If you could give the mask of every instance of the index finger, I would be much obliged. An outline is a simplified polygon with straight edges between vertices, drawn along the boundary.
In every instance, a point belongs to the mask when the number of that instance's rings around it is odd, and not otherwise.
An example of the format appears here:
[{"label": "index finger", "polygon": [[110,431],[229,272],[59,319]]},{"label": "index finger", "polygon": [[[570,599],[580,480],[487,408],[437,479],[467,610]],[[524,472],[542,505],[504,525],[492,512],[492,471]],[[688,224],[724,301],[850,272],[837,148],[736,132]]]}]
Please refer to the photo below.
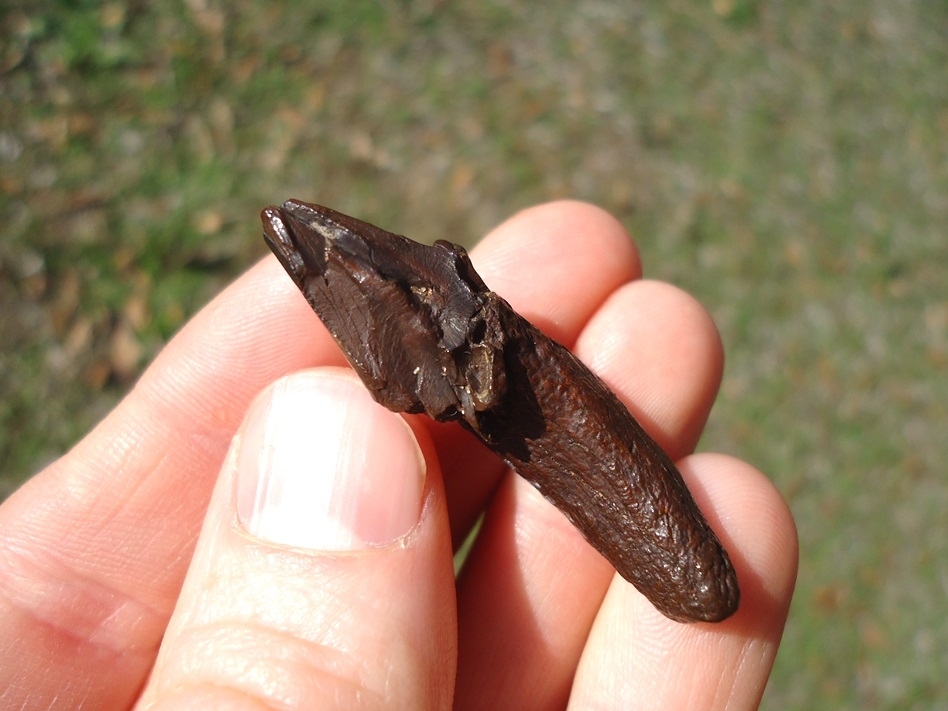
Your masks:
[{"label": "index finger", "polygon": [[[478,272],[488,286],[506,300],[520,314],[552,338],[568,347],[572,346],[591,317],[619,286],[641,275],[641,264],[635,245],[621,224],[608,213],[592,205],[575,201],[559,201],[526,209],[508,219],[485,237],[469,254]],[[430,423],[443,472],[455,547],[460,544],[480,514],[506,469],[506,465],[478,442],[471,434],[457,426]]]},{"label": "index finger", "polygon": [[[244,275],[197,315],[167,346],[125,400],[70,452],[38,475],[0,507],[0,616],[6,623],[0,633],[0,687],[17,698],[28,696],[37,705],[50,698],[66,706],[130,704],[147,676],[186,572],[211,491],[229,442],[251,400],[264,386],[287,373],[311,366],[343,363],[337,347],[274,258],[267,258]],[[637,257],[617,223],[599,209],[571,202],[527,211],[514,219],[537,240],[532,275],[509,273],[521,260],[506,261],[510,242],[502,229],[475,252],[489,285],[567,343],[576,336],[583,322],[615,285],[637,273]],[[466,511],[475,511],[483,499],[460,496]],[[586,245],[582,254],[563,253],[556,247]],[[571,260],[567,287],[559,274],[564,260]],[[458,452],[443,440],[438,452]]]}]

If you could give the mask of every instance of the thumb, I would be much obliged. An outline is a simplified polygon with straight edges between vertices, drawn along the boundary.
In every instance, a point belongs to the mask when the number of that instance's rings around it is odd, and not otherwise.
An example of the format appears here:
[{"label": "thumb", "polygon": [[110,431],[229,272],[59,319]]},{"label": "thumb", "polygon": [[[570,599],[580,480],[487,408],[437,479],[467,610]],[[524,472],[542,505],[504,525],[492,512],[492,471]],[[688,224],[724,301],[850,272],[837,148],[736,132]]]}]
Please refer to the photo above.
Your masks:
[{"label": "thumb", "polygon": [[422,436],[423,449],[405,420],[376,404],[355,377],[340,368],[300,372],[276,382],[254,402],[224,464],[189,571],[140,706],[147,708],[298,708],[387,709],[448,708],[452,701],[456,660],[456,614],[449,528],[440,476],[429,440]]}]

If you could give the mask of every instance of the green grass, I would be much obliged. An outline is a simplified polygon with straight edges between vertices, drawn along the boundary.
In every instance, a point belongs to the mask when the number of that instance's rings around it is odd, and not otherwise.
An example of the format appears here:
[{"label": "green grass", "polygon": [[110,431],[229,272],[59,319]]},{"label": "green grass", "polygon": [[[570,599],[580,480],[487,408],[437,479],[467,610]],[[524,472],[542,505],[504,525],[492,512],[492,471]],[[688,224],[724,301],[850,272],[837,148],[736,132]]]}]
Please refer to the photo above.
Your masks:
[{"label": "green grass", "polygon": [[[268,3],[105,4],[77,1],[6,4],[0,12],[0,339],[0,456],[3,493],[69,445],[113,404],[155,352],[200,305],[263,252],[256,215],[261,206],[293,196],[318,200],[425,241],[443,237],[469,243],[513,211],[538,201],[567,196],[594,201],[620,216],[641,243],[649,274],[674,281],[699,296],[717,319],[728,353],[725,383],[701,447],[743,456],[772,476],[789,500],[800,525],[802,556],[798,593],[765,708],[907,709],[934,706],[948,657],[943,570],[948,553],[942,520],[947,507],[948,411],[948,81],[948,6],[924,0],[773,3],[736,0],[653,3],[415,3]],[[114,353],[116,334],[131,329],[140,350],[131,367]]]}]

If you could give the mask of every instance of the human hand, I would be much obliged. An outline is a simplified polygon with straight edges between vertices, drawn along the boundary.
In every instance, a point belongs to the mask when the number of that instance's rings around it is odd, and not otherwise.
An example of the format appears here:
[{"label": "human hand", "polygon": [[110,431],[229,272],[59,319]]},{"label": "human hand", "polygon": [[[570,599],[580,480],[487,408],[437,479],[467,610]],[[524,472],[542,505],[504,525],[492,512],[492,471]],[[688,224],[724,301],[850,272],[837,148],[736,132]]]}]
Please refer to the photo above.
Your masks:
[{"label": "human hand", "polygon": [[[467,708],[754,708],[762,693],[783,629],[796,572],[796,535],[789,512],[773,486],[749,465],[720,455],[691,455],[716,393],[723,360],[715,328],[700,306],[672,286],[640,279],[639,257],[618,223],[597,208],[577,203],[554,203],[519,213],[471,251],[477,270],[516,310],[574,351],[611,386],[678,464],[698,503],[731,555],[742,589],[741,609],[724,623],[684,625],[663,617],[592,549],[560,513],[459,428],[391,413],[375,404],[347,371],[333,342],[274,259],[267,258],[212,302],[168,345],[126,399],[74,449],[18,490],[0,509],[0,707],[21,708],[210,708]],[[481,533],[457,581],[453,574],[451,551],[486,507]]]}]

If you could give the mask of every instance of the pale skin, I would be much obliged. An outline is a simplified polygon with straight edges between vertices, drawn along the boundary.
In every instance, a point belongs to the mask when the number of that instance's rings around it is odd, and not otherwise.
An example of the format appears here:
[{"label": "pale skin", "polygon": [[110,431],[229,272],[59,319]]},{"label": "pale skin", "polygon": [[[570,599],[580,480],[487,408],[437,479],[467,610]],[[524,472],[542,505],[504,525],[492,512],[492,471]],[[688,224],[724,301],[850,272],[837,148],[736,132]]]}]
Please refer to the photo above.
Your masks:
[{"label": "pale skin", "polygon": [[[691,455],[716,395],[724,362],[720,340],[706,310],[675,286],[642,279],[639,254],[619,223],[597,207],[561,201],[522,211],[493,231],[470,254],[484,281],[525,317],[572,349],[607,382],[678,464],[695,498],[731,555],[742,588],[741,609],[724,623],[683,625],[664,618],[596,553],[558,511],[459,428],[378,410],[344,368],[339,351],[274,258],[267,257],[214,300],[173,339],[122,403],[71,451],[31,480],[0,507],[0,708],[472,709],[756,709],[777,652],[796,576],[797,538],[791,514],[773,484],[750,465],[725,455]],[[265,422],[273,392],[315,392],[322,413],[356,412],[363,442],[386,444],[385,458],[366,459],[367,476],[381,488],[395,478],[371,471],[401,460],[422,472],[397,494],[418,499],[398,516],[366,534],[387,540],[344,552],[284,544],[252,534],[238,501],[238,462],[253,439],[249,422]],[[481,536],[459,578],[453,573],[451,552],[482,511],[486,511]],[[320,445],[310,455],[316,465],[327,448]]]}]

